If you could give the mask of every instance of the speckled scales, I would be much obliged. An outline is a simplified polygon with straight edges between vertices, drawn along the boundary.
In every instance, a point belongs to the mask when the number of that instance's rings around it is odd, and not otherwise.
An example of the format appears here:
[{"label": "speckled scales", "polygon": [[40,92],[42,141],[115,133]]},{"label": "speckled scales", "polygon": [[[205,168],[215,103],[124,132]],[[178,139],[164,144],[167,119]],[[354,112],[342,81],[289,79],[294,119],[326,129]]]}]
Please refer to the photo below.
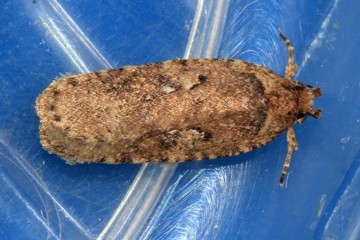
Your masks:
[{"label": "speckled scales", "polygon": [[238,60],[216,59],[191,59],[189,60],[175,60],[138,66],[130,66],[122,68],[72,76],[54,82],[37,98],[37,110],[41,123],[40,134],[42,146],[51,153],[55,153],[68,160],[78,162],[134,163],[149,162],[178,162],[214,158],[241,154],[268,143],[295,122],[299,106],[299,97],[291,82],[264,67]]}]

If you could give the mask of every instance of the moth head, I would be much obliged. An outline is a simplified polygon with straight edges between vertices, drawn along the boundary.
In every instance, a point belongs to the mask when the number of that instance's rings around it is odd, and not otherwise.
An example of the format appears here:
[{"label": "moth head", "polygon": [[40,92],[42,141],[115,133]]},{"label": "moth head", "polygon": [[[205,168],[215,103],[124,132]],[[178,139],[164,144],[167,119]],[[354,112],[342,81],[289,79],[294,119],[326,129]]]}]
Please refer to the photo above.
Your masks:
[{"label": "moth head", "polygon": [[297,116],[297,122],[300,123],[304,122],[308,115],[309,116],[319,119],[321,116],[321,109],[315,109],[313,108],[314,102],[313,103],[314,98],[319,98],[322,94],[321,89],[318,87],[314,87],[310,85],[305,85],[299,82],[300,81],[295,81],[294,84],[294,88],[297,92],[299,97],[299,106]]}]

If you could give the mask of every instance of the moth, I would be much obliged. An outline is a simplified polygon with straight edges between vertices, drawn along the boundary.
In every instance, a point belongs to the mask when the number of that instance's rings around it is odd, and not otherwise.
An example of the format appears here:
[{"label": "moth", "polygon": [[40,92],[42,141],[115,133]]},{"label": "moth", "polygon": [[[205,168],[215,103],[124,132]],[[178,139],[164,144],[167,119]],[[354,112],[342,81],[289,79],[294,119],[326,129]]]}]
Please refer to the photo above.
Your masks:
[{"label": "moth", "polygon": [[263,66],[239,60],[229,59],[179,59],[137,66],[131,66],[71,76],[52,82],[36,99],[36,108],[40,121],[40,138],[43,148],[71,162],[135,163],[154,162],[164,162],[168,163],[217,158],[242,154],[266,144],[274,139],[283,131],[287,131],[288,150],[279,183],[282,187],[290,163],[293,150],[298,147],[292,125],[302,123],[308,116],[320,118],[321,109],[313,109],[313,99],[321,96],[321,89],[292,80],[297,69],[294,59],[294,49],[288,39],[280,32],[281,37],[287,45],[289,57],[284,78]]}]

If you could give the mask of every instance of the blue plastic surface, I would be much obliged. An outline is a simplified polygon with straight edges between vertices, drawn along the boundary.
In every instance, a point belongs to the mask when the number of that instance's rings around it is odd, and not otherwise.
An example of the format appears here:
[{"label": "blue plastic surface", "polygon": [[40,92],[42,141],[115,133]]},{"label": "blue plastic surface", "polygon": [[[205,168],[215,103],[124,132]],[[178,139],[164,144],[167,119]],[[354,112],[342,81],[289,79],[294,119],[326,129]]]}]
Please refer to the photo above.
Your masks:
[{"label": "blue plastic surface", "polygon": [[[309,1],[257,0],[139,1],[130,0],[106,1],[4,0],[0,8],[0,239],[313,239],[360,239],[360,79],[357,73],[359,68],[360,36],[357,24],[360,13],[360,2],[355,0]],[[294,45],[296,61],[300,68],[295,79],[322,88],[323,96],[315,101],[315,106],[324,108],[321,120],[309,119],[303,124],[295,127],[299,150],[295,152],[284,189],[277,186],[287,147],[285,134],[261,148],[240,156],[214,160],[171,164],[116,165],[92,164],[68,165],[57,156],[49,154],[40,147],[38,129],[39,121],[35,112],[35,99],[51,81],[63,74],[88,72],[108,68],[148,63],[178,58],[211,57],[234,58],[262,64],[283,75],[287,61],[287,49],[278,35],[279,27]]]}]

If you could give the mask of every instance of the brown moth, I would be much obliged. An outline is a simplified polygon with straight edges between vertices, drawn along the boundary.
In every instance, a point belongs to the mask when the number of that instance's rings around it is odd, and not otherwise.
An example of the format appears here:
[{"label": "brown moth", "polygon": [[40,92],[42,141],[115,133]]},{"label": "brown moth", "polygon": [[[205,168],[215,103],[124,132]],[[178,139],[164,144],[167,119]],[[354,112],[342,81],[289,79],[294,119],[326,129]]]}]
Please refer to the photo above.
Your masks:
[{"label": "brown moth", "polygon": [[40,121],[40,137],[42,146],[51,153],[54,153],[71,162],[139,163],[150,162],[181,162],[193,160],[210,159],[241,154],[264,145],[278,136],[282,131],[287,130],[288,151],[280,181],[281,187],[290,162],[292,153],[297,145],[292,125],[303,122],[308,115],[320,119],[320,109],[313,110],[313,99],[321,96],[321,90],[292,80],[297,68],[294,62],[294,49],[284,35],[280,33],[288,48],[289,56],[285,77],[280,76],[269,69],[259,65],[238,60],[226,59],[181,59],[137,66],[131,66],[66,77],[50,84],[36,100],[36,108]]}]

